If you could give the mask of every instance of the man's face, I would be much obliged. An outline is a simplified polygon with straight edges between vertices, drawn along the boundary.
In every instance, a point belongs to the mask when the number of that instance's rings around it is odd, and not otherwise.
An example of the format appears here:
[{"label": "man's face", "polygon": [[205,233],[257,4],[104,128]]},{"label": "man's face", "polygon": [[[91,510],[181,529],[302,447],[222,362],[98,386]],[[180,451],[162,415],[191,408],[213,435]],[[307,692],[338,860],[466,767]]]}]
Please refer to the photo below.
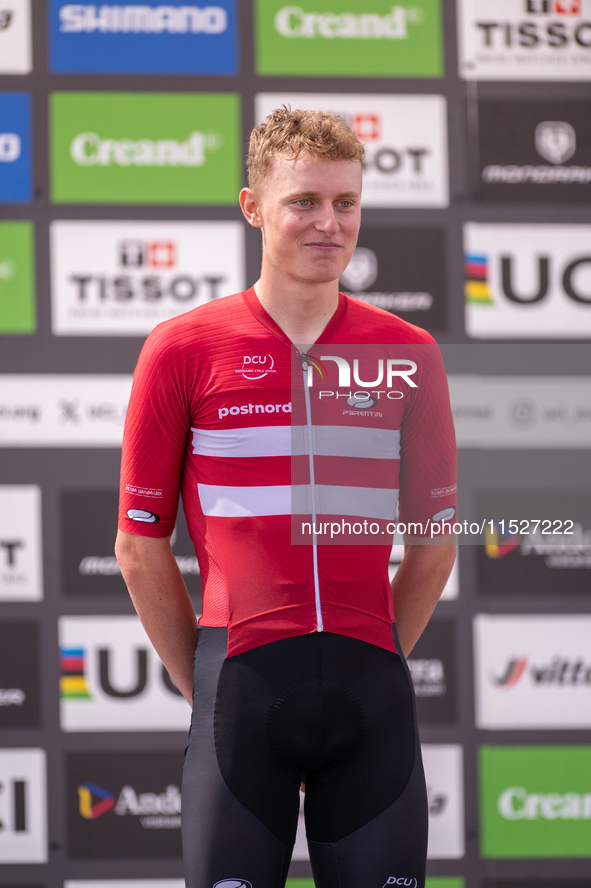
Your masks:
[{"label": "man's face", "polygon": [[308,154],[304,154],[294,160],[276,156],[270,171],[261,186],[258,203],[263,234],[264,262],[274,266],[275,270],[294,279],[311,283],[326,283],[337,279],[348,264],[356,244],[360,222],[361,164],[347,160],[320,160]]}]

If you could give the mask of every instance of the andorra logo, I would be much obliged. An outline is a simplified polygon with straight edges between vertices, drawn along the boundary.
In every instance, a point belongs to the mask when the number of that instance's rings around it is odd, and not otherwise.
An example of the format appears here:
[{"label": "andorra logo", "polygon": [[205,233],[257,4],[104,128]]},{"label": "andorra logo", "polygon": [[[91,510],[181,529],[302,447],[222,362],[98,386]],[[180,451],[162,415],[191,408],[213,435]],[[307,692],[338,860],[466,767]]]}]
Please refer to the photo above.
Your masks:
[{"label": "andorra logo", "polygon": [[[78,787],[79,807],[79,811],[82,817],[86,819],[94,820],[115,807],[116,803],[115,797],[108,791],[91,782],[87,782]],[[93,796],[97,797],[99,801],[93,803]]]}]

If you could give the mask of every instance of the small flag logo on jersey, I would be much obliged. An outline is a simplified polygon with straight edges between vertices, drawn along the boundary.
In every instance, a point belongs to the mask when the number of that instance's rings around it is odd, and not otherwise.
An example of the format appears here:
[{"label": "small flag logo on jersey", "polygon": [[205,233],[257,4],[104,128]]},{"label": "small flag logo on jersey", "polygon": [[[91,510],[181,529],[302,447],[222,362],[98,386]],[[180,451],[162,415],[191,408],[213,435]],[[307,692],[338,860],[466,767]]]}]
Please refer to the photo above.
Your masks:
[{"label": "small flag logo on jersey", "polygon": [[488,278],[488,257],[484,255],[465,254],[465,273],[466,277],[465,286],[465,294],[467,302],[483,305],[493,305],[494,301],[489,287]]},{"label": "small flag logo on jersey", "polygon": [[60,648],[60,695],[62,699],[91,700],[85,674],[85,650],[82,648]]}]

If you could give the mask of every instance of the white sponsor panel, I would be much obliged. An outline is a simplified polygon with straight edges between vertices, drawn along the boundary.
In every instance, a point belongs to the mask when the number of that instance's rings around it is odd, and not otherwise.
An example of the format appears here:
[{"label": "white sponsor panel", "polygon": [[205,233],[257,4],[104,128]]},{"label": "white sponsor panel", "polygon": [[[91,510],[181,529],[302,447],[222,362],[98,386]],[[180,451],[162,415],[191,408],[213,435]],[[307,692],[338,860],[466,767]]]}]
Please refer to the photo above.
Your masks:
[{"label": "white sponsor panel", "polygon": [[[454,600],[458,598],[459,592],[459,555],[456,551],[456,558],[451,572],[439,600]],[[404,545],[401,543],[395,543],[392,548],[389,563],[389,580],[391,581],[395,575],[402,559],[404,551]]]},{"label": "white sponsor panel", "polygon": [[491,80],[581,81],[591,80],[591,0],[494,0],[458,0],[459,75],[466,79]]},{"label": "white sponsor panel", "polygon": [[45,751],[39,749],[0,749],[0,822],[3,826],[0,830],[0,863],[6,864],[35,863],[46,863],[48,859],[47,852],[47,813]]},{"label": "white sponsor panel", "polygon": [[133,616],[82,617],[72,616],[59,618],[60,667],[60,724],[64,731],[187,731],[190,723],[190,708],[171,681],[137,618]]},{"label": "white sponsor panel", "polygon": [[428,859],[455,859],[463,857],[465,852],[464,835],[463,748],[458,744],[421,744],[427,788],[429,811],[429,824]]},{"label": "white sponsor panel", "polygon": [[[422,753],[427,786],[429,813],[429,826],[428,859],[457,859],[463,857],[465,852],[464,829],[463,748],[458,744],[422,744]],[[300,813],[293,856],[293,860],[308,860],[309,856],[305,833],[303,806],[304,795],[300,792]]]},{"label": "white sponsor panel", "polygon": [[551,376],[484,376],[468,374],[448,376],[450,395],[458,448],[497,449],[586,449],[591,447],[591,377]]},{"label": "white sponsor panel", "polygon": [[477,727],[485,729],[588,729],[591,725],[591,615],[537,615],[523,616],[477,615],[474,620],[474,638],[476,709]]},{"label": "white sponsor panel", "polygon": [[0,601],[37,601],[43,599],[42,531],[41,518],[41,489],[35,485],[0,485]]},{"label": "white sponsor panel", "polygon": [[32,68],[31,29],[31,7],[30,0],[10,0],[0,5],[0,74],[28,74]]},{"label": "white sponsor panel", "polygon": [[89,374],[75,375],[70,374],[52,375],[0,375],[0,447],[120,447],[126,410],[131,389],[132,375]]},{"label": "white sponsor panel", "polygon": [[95,336],[99,335],[144,336],[157,324],[218,298],[241,291],[244,286],[244,230],[241,223],[232,221],[168,222],[55,221],[50,225],[51,259],[52,328],[55,335]]},{"label": "white sponsor panel", "polygon": [[446,207],[449,202],[446,98],[439,95],[329,94],[309,93],[261,93],[255,97],[255,116],[258,124],[271,112],[285,103],[293,108],[318,109],[334,112],[343,116],[365,145],[366,150],[363,178],[362,207]]},{"label": "white sponsor panel", "polygon": [[474,338],[556,338],[591,339],[591,225],[577,224],[494,224],[468,223],[464,227],[464,238],[467,278],[466,285],[466,332]]}]

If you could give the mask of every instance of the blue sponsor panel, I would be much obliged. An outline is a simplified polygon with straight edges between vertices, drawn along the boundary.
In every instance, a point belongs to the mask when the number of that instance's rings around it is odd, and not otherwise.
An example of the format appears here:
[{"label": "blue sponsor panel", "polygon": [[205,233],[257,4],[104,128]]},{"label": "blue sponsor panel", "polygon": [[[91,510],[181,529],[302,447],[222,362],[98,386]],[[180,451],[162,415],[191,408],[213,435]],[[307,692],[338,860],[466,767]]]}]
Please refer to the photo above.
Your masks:
[{"label": "blue sponsor panel", "polygon": [[30,96],[26,93],[0,93],[0,203],[16,203],[29,202],[31,198],[31,153]]},{"label": "blue sponsor panel", "polygon": [[53,72],[207,74],[236,74],[238,69],[237,28],[237,0],[213,0],[209,4],[195,5],[177,0],[163,5],[156,0],[150,0],[139,5],[109,4],[73,4],[57,0],[50,0],[49,11],[50,68]]}]

